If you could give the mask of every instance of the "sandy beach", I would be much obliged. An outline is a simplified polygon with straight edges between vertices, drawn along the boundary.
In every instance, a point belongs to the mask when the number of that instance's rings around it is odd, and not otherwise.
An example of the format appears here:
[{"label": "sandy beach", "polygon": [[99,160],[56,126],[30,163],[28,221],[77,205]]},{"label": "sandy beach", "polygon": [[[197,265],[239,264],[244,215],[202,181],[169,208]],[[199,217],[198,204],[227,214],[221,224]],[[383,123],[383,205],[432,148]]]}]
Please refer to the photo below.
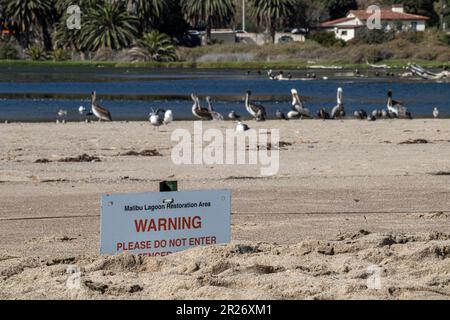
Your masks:
[{"label": "sandy beach", "polygon": [[[351,120],[337,121],[268,121],[264,123],[247,122],[253,128],[279,128],[283,147],[280,151],[280,171],[275,177],[261,177],[259,166],[239,165],[210,166],[188,165],[176,166],[172,163],[170,135],[175,128],[193,129],[193,122],[175,122],[157,132],[147,122],[79,123],[24,123],[0,124],[0,299],[116,299],[367,299],[450,298],[450,120],[417,119],[413,120],[384,120],[373,122]],[[232,243],[228,245],[199,248],[161,258],[141,258],[130,255],[103,257],[99,255],[100,198],[103,193],[158,192],[158,181],[178,179],[180,190],[227,188],[233,191],[232,214]],[[68,266],[81,267],[81,289],[72,289],[67,287]],[[204,123],[204,128],[233,129],[233,122]],[[375,289],[370,286],[373,268],[377,268],[382,283]]]}]

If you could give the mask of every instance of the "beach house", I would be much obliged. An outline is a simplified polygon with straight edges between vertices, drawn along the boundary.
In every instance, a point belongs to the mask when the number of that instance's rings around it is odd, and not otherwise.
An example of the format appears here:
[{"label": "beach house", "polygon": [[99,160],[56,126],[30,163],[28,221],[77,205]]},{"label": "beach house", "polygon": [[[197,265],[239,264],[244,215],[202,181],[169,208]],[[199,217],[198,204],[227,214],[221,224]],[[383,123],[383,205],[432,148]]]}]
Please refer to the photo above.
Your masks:
[{"label": "beach house", "polygon": [[[429,18],[428,17],[404,12],[403,4],[394,4],[390,9],[380,9],[381,26],[385,30],[407,31],[406,30],[424,31],[426,27],[426,22]],[[321,29],[335,33],[336,38],[348,41],[355,38],[357,30],[361,28],[367,27],[367,22],[370,17],[374,15],[373,11],[367,10],[350,10],[346,17],[341,18],[324,22],[319,25]]]}]

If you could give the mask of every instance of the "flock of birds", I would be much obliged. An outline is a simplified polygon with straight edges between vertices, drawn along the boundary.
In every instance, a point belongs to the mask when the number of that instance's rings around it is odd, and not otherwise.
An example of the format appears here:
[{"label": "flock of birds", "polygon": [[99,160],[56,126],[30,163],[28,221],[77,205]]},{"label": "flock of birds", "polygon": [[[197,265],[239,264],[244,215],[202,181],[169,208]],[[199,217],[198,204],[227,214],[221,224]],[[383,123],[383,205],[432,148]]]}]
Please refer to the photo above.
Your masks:
[{"label": "flock of birds", "polygon": [[[400,118],[405,118],[412,119],[412,115],[402,103],[393,99],[393,94],[390,89],[387,93],[387,103],[385,109],[375,109],[370,113],[363,109],[355,110],[354,117],[361,120],[376,121],[377,119]],[[296,89],[291,89],[292,101],[292,109],[286,114],[276,109],[275,118],[281,120],[289,120],[309,118],[313,118],[312,113],[305,105]],[[191,98],[193,102],[192,113],[196,118],[203,121],[207,121],[211,120],[220,121],[224,121],[224,116],[214,110],[211,98],[206,96],[207,107],[203,107],[197,94],[192,93]],[[97,102],[97,95],[94,90],[91,97],[91,111],[86,113],[87,109],[80,105],[79,111],[80,116],[86,116],[87,121],[94,116],[100,121],[112,121],[111,113]],[[329,113],[325,108],[321,108],[317,113],[317,118],[325,120],[330,119],[341,119],[346,116],[344,104],[344,94],[343,89],[339,87],[337,90],[336,104]],[[252,92],[247,90],[245,97],[245,108],[251,117],[257,121],[265,121],[267,118],[267,112],[264,106],[256,103],[251,100]],[[149,120],[151,125],[156,128],[171,123],[174,119],[174,114],[172,110],[153,109],[149,115]],[[228,115],[228,119],[232,120],[237,122],[236,131],[246,131],[250,129],[248,125],[244,124],[241,120],[241,116],[233,110]],[[58,117],[57,122],[65,123],[65,117],[68,115],[66,110],[62,109],[58,111]],[[434,107],[433,114],[434,118],[439,118],[439,110]]]}]

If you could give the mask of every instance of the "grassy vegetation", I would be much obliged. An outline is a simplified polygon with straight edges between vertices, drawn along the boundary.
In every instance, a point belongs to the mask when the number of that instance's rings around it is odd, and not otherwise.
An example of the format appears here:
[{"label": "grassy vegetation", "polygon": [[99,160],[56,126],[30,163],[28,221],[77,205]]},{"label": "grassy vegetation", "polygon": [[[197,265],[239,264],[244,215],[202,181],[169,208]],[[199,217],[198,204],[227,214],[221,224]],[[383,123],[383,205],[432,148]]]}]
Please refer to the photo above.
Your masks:
[{"label": "grassy vegetation", "polygon": [[[305,69],[315,64],[310,64],[305,60],[288,60],[266,61],[246,61],[202,62],[180,62],[160,63],[154,62],[136,63],[126,62],[104,61],[99,62],[93,61],[33,61],[11,60],[0,60],[0,67],[48,67],[75,68],[79,67],[96,68],[155,68],[212,69],[243,69],[247,70],[266,69],[282,70]],[[446,62],[415,59],[390,59],[379,62],[385,64],[393,68],[403,68],[409,63],[415,63],[423,66],[427,68],[440,68],[446,66],[450,66],[450,62]],[[334,67],[339,66],[345,69],[349,69],[360,68],[358,69],[371,68],[365,63],[344,63],[338,60],[322,60],[317,62],[317,65]]]},{"label": "grassy vegetation", "polygon": [[262,46],[243,44],[217,44],[204,47],[188,48],[179,47],[177,51],[178,61],[164,62],[135,62],[118,60],[111,62],[113,56],[128,57],[129,53],[124,51],[116,54],[106,55],[105,61],[78,61],[70,60],[54,61],[58,59],[37,61],[25,60],[0,60],[0,66],[30,66],[53,67],[81,67],[168,68],[206,68],[229,69],[304,69],[311,65],[338,66],[345,68],[368,68],[367,62],[378,64],[386,64],[395,68],[405,67],[409,63],[417,63],[426,67],[437,67],[450,66],[450,46],[447,39],[437,32],[431,30],[425,33],[415,34],[401,33],[388,43],[370,44],[361,41],[346,44],[328,45],[309,40],[303,43],[269,44]]}]

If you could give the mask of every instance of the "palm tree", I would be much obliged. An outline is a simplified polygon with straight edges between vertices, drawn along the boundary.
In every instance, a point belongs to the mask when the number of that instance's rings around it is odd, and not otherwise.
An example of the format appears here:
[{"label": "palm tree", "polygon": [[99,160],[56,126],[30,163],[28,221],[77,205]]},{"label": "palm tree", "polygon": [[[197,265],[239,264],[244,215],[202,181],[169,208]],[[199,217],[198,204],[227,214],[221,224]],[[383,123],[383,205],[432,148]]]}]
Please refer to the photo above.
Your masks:
[{"label": "palm tree", "polygon": [[124,3],[111,0],[106,0],[102,3],[96,5],[87,12],[86,19],[83,21],[81,37],[82,37],[81,45],[92,51],[95,51],[102,47],[115,50],[127,47],[132,43],[136,36],[139,22],[137,18],[129,14],[126,10]]},{"label": "palm tree", "polygon": [[25,34],[24,43],[24,47],[28,48],[30,43],[30,36],[32,33],[34,27],[42,27],[42,36],[45,49],[50,50],[52,46],[50,34],[48,30],[48,17],[52,7],[52,0],[3,0],[2,3],[5,9],[6,14],[9,18],[14,20],[19,24],[21,33]]},{"label": "palm tree", "polygon": [[250,9],[250,13],[256,20],[258,25],[264,25],[269,32],[273,42],[275,43],[275,37],[276,29],[281,25],[282,21],[286,18],[293,12],[294,8],[294,4],[293,0],[251,0],[252,5]]},{"label": "palm tree", "polygon": [[[60,49],[60,48],[74,52],[79,52],[83,61],[85,58],[85,53],[90,47],[83,44],[83,30],[74,29],[70,29],[67,27],[67,23],[69,16],[66,9],[73,4],[73,0],[56,0],[54,8],[56,12],[55,16],[60,18],[57,21],[54,26],[53,41],[56,49]],[[86,13],[91,11],[98,3],[98,0],[78,0],[77,4],[81,10],[81,20],[86,19]]]},{"label": "palm tree", "polygon": [[[55,47],[58,48],[69,49],[73,52],[75,51],[81,53],[88,48],[83,47],[82,41],[82,30],[75,29],[71,29],[67,28],[66,22],[68,17],[67,15],[63,15],[59,22],[55,26],[55,30],[53,35],[53,39]],[[85,56],[82,53],[82,58]]]},{"label": "palm tree", "polygon": [[104,2],[103,1],[93,0],[76,0],[78,1],[70,0],[53,0],[54,4],[53,8],[57,13],[60,17],[66,14],[67,9],[72,5],[76,5],[80,7],[82,12],[83,12],[93,7],[100,2]]},{"label": "palm tree", "polygon": [[130,53],[135,61],[175,61],[177,58],[176,53],[176,49],[172,41],[169,36],[163,33],[156,31],[149,32],[151,33],[144,34],[143,38],[137,41],[136,46],[131,49]]},{"label": "palm tree", "polygon": [[181,0],[182,9],[185,14],[185,18],[193,25],[198,25],[202,24],[206,29],[206,40],[208,43],[211,38],[211,33],[212,27],[225,24],[230,22],[234,16],[235,12],[235,6],[233,0]]},{"label": "palm tree", "polygon": [[127,8],[130,13],[137,16],[140,22],[140,28],[142,32],[146,32],[152,27],[156,25],[159,20],[162,16],[164,11],[168,8],[168,0],[128,0]]}]

